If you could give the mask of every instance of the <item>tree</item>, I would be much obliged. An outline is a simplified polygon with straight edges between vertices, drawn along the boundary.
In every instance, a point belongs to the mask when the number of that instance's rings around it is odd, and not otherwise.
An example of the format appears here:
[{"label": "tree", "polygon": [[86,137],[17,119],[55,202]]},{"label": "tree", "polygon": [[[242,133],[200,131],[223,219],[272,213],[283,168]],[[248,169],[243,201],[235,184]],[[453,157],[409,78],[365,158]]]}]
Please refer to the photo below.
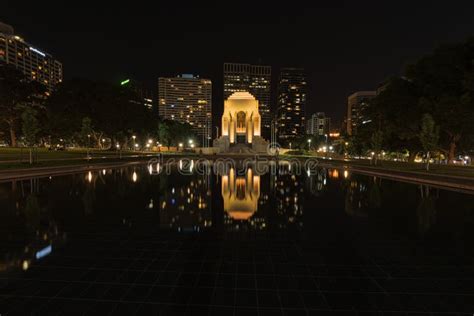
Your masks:
[{"label": "tree", "polygon": [[448,154],[448,159],[451,164],[463,139],[472,140],[474,133],[472,126],[474,119],[474,45],[474,37],[462,43],[458,44],[441,46],[431,54],[424,57],[419,61],[407,69],[407,77],[415,85],[423,99],[424,111],[432,114],[433,118],[439,125],[440,133],[440,144]]},{"label": "tree", "polygon": [[81,130],[80,135],[80,137],[83,143],[84,144],[88,147],[90,147],[90,143],[89,141],[94,132],[92,126],[92,120],[88,117],[84,117],[82,120]]},{"label": "tree", "polygon": [[429,171],[430,155],[431,151],[435,150],[437,148],[439,139],[439,127],[435,123],[434,119],[429,113],[425,113],[422,118],[421,127],[419,135],[419,138],[423,148],[427,155],[426,171]]},{"label": "tree", "polygon": [[[100,146],[100,140],[104,137],[112,139],[112,143],[119,142],[123,145],[133,135],[139,134],[144,135],[153,130],[153,118],[148,109],[137,101],[138,97],[133,90],[112,84],[81,79],[72,79],[63,83],[48,101],[48,121],[50,125],[51,134],[56,137],[66,139],[72,142],[76,142],[76,137],[84,138],[83,130],[84,122],[88,125],[87,129],[92,129],[91,134],[95,142]],[[88,118],[89,121],[83,122],[84,118]]]},{"label": "tree", "polygon": [[381,150],[383,139],[383,132],[379,130],[378,130],[374,132],[371,137],[371,144],[372,148],[374,151],[374,155],[371,156],[373,156],[372,159],[375,159],[374,162],[375,165],[377,165],[377,159],[379,154]]},{"label": "tree", "polygon": [[162,144],[168,147],[168,150],[171,144],[171,137],[170,128],[166,121],[162,121],[158,123],[158,138],[161,144]]},{"label": "tree", "polygon": [[359,151],[371,144],[373,133],[383,127],[384,147],[392,151],[408,151],[412,160],[416,153],[424,148],[420,141],[420,122],[425,113],[430,113],[439,128],[439,149],[448,154],[449,162],[453,161],[457,151],[463,148],[470,149],[474,142],[474,130],[471,125],[474,120],[474,37],[463,43],[442,46],[412,65],[408,66],[403,77],[389,79],[379,90],[377,95],[362,112],[368,123],[359,127],[353,141],[354,147]]},{"label": "tree", "polygon": [[33,146],[36,142],[36,138],[41,129],[38,120],[36,116],[38,112],[32,108],[26,108],[23,112],[21,116],[22,122],[22,131],[25,141],[28,146]]},{"label": "tree", "polygon": [[39,83],[30,81],[18,70],[8,65],[2,65],[0,68],[0,120],[7,125],[10,136],[11,146],[16,147],[17,145],[17,128],[18,130],[22,114],[27,107],[35,107],[41,104],[45,89]]}]

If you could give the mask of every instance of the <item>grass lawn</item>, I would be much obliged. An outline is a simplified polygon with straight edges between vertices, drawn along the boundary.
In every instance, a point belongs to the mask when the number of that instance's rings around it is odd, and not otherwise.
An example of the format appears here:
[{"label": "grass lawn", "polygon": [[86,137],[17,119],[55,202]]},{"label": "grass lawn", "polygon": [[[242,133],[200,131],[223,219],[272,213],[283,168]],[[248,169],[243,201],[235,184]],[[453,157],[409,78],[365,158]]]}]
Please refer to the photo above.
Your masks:
[{"label": "grass lawn", "polygon": [[[51,160],[85,159],[87,155],[87,149],[82,148],[74,149],[69,149],[62,151],[50,151],[45,148],[36,148],[33,154],[37,161]],[[29,148],[0,148],[0,164],[12,162],[29,162]],[[119,158],[119,152],[117,151],[91,149],[89,153],[92,158],[96,158],[105,157],[110,158],[115,157]],[[122,157],[141,155],[156,154],[156,152],[121,151]]]},{"label": "grass lawn", "polygon": [[[91,149],[89,153],[92,159],[86,159],[87,155],[87,149],[82,148],[74,149],[68,149],[64,151],[50,151],[44,148],[37,148],[34,155],[35,159],[34,164],[29,164],[29,152],[28,148],[0,148],[0,170],[9,170],[31,168],[76,165],[99,163],[116,162],[131,161],[145,159],[149,159],[159,152],[124,151],[122,151],[121,159],[118,151],[114,151]],[[160,152],[164,155],[168,155],[185,154],[186,156],[195,155],[195,153],[181,152]]]},{"label": "grass lawn", "polygon": [[334,159],[331,160],[320,157],[305,155],[294,156],[290,155],[281,155],[280,158],[314,158],[318,159],[322,163],[326,162],[336,165],[342,165],[342,164],[354,166],[367,167],[383,170],[402,171],[406,171],[427,174],[445,175],[467,177],[472,177],[474,180],[474,166],[446,165],[434,164],[430,164],[430,170],[426,172],[426,165],[422,163],[397,162],[385,160],[378,160],[377,166],[371,165],[369,160],[355,160],[345,161]]}]

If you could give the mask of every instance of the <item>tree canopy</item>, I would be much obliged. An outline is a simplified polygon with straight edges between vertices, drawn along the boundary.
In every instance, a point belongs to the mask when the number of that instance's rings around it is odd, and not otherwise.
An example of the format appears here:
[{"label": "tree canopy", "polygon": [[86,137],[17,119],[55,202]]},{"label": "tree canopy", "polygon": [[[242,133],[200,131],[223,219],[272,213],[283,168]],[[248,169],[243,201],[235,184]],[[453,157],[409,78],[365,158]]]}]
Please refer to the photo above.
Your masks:
[{"label": "tree canopy", "polygon": [[366,124],[359,129],[354,141],[361,144],[360,148],[371,148],[372,133],[378,130],[383,130],[384,136],[382,147],[387,150],[398,151],[407,150],[413,153],[424,149],[419,137],[423,116],[428,113],[440,129],[438,149],[447,154],[449,161],[453,160],[458,150],[469,150],[473,144],[474,134],[474,37],[462,43],[442,46],[413,64],[408,66],[403,77],[389,79],[379,90],[377,95],[370,103],[364,114],[372,119],[370,124]]}]

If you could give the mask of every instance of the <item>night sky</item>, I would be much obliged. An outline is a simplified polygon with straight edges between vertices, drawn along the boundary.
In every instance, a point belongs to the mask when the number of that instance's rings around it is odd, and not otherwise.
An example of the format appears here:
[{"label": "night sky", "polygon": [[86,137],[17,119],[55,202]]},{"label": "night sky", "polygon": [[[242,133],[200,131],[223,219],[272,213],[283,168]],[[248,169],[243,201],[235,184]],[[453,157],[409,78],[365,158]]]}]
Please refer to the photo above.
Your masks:
[{"label": "night sky", "polygon": [[156,91],[158,76],[173,76],[180,73],[193,73],[213,80],[214,108],[219,112],[222,107],[222,62],[261,63],[271,65],[276,80],[280,66],[303,67],[309,72],[310,96],[307,113],[324,111],[338,121],[342,120],[346,110],[347,96],[356,90],[373,90],[388,76],[401,74],[406,64],[431,51],[439,44],[461,41],[474,34],[474,1],[441,1],[437,4],[431,1],[325,1],[326,5],[317,3],[323,1],[284,1],[284,5],[273,1],[188,1],[137,1],[119,2],[85,1],[30,1],[6,0],[1,4],[0,21],[13,25],[16,32],[33,45],[50,53],[63,63],[65,78],[81,77],[117,82],[130,76],[144,82]]}]

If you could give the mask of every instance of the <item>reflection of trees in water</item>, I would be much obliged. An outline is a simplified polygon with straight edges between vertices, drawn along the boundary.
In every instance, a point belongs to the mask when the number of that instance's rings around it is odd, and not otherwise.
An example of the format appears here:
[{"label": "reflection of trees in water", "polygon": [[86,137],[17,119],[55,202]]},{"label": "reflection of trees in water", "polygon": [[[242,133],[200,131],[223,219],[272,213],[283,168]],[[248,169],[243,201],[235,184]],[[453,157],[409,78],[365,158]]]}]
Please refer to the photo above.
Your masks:
[{"label": "reflection of trees in water", "polygon": [[159,176],[159,185],[160,195],[158,200],[159,208],[160,226],[182,232],[201,231],[201,230],[212,226],[211,196],[210,183],[211,180],[210,175],[195,175],[177,176],[171,175],[169,176],[164,174]]},{"label": "reflection of trees in water", "polygon": [[304,209],[303,207],[304,193],[304,185],[308,183],[308,179],[303,179],[303,175],[297,177],[293,174],[280,173],[276,178],[275,183],[275,188],[274,192],[276,205],[276,215],[274,218],[274,224],[275,228],[284,229],[291,227],[299,229],[303,226],[302,218]]},{"label": "reflection of trees in water", "polygon": [[368,178],[364,181],[355,177],[351,178],[353,179],[347,181],[343,186],[345,189],[345,212],[351,216],[358,216],[367,217],[370,209],[380,209],[382,205],[382,196],[381,183],[382,179],[376,177]]},{"label": "reflection of trees in water", "polygon": [[[40,191],[39,181],[31,181],[27,180],[19,185],[24,187],[20,194],[14,196],[15,204],[18,211],[16,217],[22,221],[16,221],[13,217],[8,220],[15,220],[8,226],[15,231],[9,234],[10,238],[8,240],[14,245],[22,245],[16,248],[10,246],[0,259],[0,272],[4,271],[8,272],[12,270],[28,270],[34,262],[38,260],[37,253],[46,247],[57,247],[63,244],[66,239],[66,234],[61,232],[59,226],[53,218],[49,209],[42,205],[40,197]],[[32,186],[27,191],[28,186]]]},{"label": "reflection of trees in water", "polygon": [[376,209],[380,208],[382,203],[381,188],[380,184],[382,180],[383,179],[374,177],[372,182],[369,188],[368,199],[368,204],[370,208]]},{"label": "reflection of trees in water", "polygon": [[305,180],[306,182],[306,190],[307,194],[311,194],[314,196],[320,196],[324,194],[325,188],[327,184],[328,172],[329,171],[325,168],[319,168],[316,173],[316,174],[307,175]]},{"label": "reflection of trees in water", "polygon": [[419,185],[420,195],[420,201],[416,211],[418,220],[418,224],[419,230],[422,235],[426,234],[432,226],[436,221],[436,200],[439,194],[439,190],[423,185]]},{"label": "reflection of trees in water", "polygon": [[83,193],[82,199],[84,211],[85,214],[88,215],[92,214],[94,209],[95,192],[96,191],[92,188],[89,187],[85,189]]},{"label": "reflection of trees in water", "polygon": [[34,194],[30,194],[26,197],[25,204],[25,205],[23,209],[25,217],[26,225],[33,231],[34,231],[38,230],[40,226],[41,214],[41,210],[37,196]]}]

